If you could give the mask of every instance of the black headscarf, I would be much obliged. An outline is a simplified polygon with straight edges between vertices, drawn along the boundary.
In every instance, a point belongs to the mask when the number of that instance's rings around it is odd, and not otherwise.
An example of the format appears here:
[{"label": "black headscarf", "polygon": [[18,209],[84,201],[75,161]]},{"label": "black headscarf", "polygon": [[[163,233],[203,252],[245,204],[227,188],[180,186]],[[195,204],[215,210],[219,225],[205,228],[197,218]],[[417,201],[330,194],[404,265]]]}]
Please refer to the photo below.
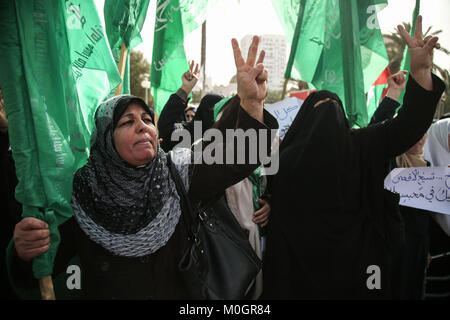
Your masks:
[{"label": "black headscarf", "polygon": [[215,94],[208,94],[203,97],[195,114],[193,121],[202,121],[202,134],[213,126],[214,122],[214,105],[222,99],[223,99],[223,96]]},{"label": "black headscarf", "polygon": [[[366,292],[367,267],[373,263],[384,269],[386,262],[386,251],[390,240],[388,223],[382,213],[384,168],[385,159],[372,153],[363,136],[358,134],[358,130],[350,130],[340,98],[329,91],[318,91],[311,94],[305,101],[280,146],[280,170],[271,182],[272,202],[272,213],[267,242],[264,289],[266,298],[273,298],[269,292],[283,293],[292,298],[339,298],[364,297],[360,292]],[[331,99],[314,107],[317,102],[327,98]]]}]

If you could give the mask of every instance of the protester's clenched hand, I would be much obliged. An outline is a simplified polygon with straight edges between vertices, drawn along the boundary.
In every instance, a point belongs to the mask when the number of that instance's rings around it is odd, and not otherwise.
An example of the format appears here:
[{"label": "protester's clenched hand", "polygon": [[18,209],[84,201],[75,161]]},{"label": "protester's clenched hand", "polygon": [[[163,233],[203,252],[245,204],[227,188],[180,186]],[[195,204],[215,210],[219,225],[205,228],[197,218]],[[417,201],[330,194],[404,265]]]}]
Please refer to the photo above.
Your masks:
[{"label": "protester's clenched hand", "polygon": [[50,247],[50,231],[46,222],[35,218],[28,217],[23,219],[15,226],[14,235],[14,240],[15,248],[19,258],[25,261],[29,261],[33,258],[38,256],[47,251]]},{"label": "protester's clenched hand", "polygon": [[[187,93],[185,94],[190,94],[190,93],[195,86],[198,81],[198,75],[199,67],[198,62],[196,65],[192,60],[189,67],[189,70],[185,72],[182,76],[182,84],[181,88]],[[195,64],[195,68],[194,69],[194,64]]]},{"label": "protester's clenched hand", "polygon": [[404,89],[406,82],[406,74],[409,72],[404,70],[402,71],[400,71],[388,77],[388,87],[391,88],[398,90],[400,90],[400,91]]},{"label": "protester's clenched hand", "polygon": [[388,77],[388,91],[386,95],[387,96],[395,100],[397,100],[405,87],[406,83],[406,75],[409,71],[399,71],[399,72]]},{"label": "protester's clenched hand", "polygon": [[238,43],[236,39],[232,39],[232,45],[237,73],[237,93],[240,98],[242,107],[254,118],[262,122],[263,120],[263,102],[267,92],[267,83],[268,73],[263,64],[265,52],[262,49],[257,62],[256,59],[260,38],[255,35],[249,49],[247,60],[243,59]]},{"label": "protester's clenched hand", "polygon": [[437,42],[439,37],[428,36],[423,39],[422,26],[422,16],[418,15],[413,37],[408,33],[402,25],[398,25],[398,29],[400,34],[407,44],[409,49],[410,61],[410,68],[411,76],[423,87],[428,90],[432,90],[431,70],[433,62],[433,52],[434,48],[440,49],[440,46]]},{"label": "protester's clenched hand", "polygon": [[267,225],[269,221],[269,217],[271,212],[271,208],[270,204],[267,200],[259,198],[258,201],[262,206],[259,210],[254,213],[254,215],[253,222],[259,224],[261,228]]}]

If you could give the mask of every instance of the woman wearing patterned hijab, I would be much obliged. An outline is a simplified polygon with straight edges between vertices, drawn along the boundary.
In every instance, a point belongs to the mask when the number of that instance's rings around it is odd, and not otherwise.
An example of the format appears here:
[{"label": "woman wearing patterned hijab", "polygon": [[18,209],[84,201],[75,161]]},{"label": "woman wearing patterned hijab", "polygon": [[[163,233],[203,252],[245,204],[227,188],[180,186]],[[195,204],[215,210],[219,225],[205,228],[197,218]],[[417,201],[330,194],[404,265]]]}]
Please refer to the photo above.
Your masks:
[{"label": "woman wearing patterned hijab", "polygon": [[[91,153],[87,163],[74,174],[72,203],[74,217],[60,227],[62,238],[55,265],[55,274],[76,253],[80,257],[82,277],[82,289],[87,298],[102,299],[185,299],[190,297],[178,269],[178,264],[189,243],[186,231],[187,226],[182,218],[180,199],[167,165],[167,156],[162,150],[157,140],[153,114],[141,99],[128,95],[121,95],[106,101],[99,106],[95,116],[95,129],[91,138]],[[277,127],[276,120],[263,110],[263,102],[267,89],[267,73],[260,58],[255,66],[259,38],[255,37],[250,49],[247,61],[242,58],[237,41],[233,39],[232,44],[240,83],[237,96],[226,106],[236,121],[224,121],[217,125],[219,129],[268,129]],[[188,149],[179,149],[172,152],[171,157],[189,194],[191,202],[198,203],[209,199],[250,174],[259,164],[221,165],[192,164],[192,152]],[[44,222],[31,218],[22,220],[16,227],[15,236],[16,266],[47,250],[50,239]],[[12,276],[17,286],[28,286],[22,282],[28,278],[17,267],[12,270]],[[25,269],[31,272],[29,264]]]}]

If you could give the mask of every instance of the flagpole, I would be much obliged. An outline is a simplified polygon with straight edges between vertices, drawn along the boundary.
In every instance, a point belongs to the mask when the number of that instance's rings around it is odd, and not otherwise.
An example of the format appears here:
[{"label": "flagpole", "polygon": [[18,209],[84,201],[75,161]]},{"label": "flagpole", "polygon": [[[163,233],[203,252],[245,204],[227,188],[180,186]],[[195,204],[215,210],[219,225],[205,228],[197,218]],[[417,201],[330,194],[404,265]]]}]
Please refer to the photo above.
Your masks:
[{"label": "flagpole", "polygon": [[289,78],[285,78],[284,85],[283,84],[283,89],[282,93],[281,100],[283,100],[286,94],[288,81],[289,81]]},{"label": "flagpole", "polygon": [[122,87],[124,78],[125,67],[126,63],[127,47],[126,48],[125,43],[122,42],[122,45],[121,50],[119,63],[118,67],[121,79],[122,79],[122,81],[116,89],[115,91],[115,95],[120,95],[122,91]]},{"label": "flagpole", "polygon": [[39,281],[41,296],[42,300],[56,300],[55,297],[54,289],[51,275],[49,275],[39,279]]}]

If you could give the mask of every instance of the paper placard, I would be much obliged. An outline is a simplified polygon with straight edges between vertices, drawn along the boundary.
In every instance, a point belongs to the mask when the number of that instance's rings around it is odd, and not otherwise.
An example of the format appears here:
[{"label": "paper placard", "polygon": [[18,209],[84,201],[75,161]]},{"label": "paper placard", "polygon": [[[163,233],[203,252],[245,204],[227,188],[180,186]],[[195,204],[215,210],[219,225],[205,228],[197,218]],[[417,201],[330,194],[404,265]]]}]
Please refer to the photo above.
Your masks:
[{"label": "paper placard", "polygon": [[412,207],[441,213],[450,214],[450,168],[446,167],[416,167],[412,168],[398,168],[391,171],[384,180],[384,188],[400,195],[400,205]]},{"label": "paper placard", "polygon": [[278,135],[282,141],[284,137],[304,101],[294,97],[290,97],[283,100],[279,102],[266,106],[265,105],[265,109],[275,117],[279,124]]}]

